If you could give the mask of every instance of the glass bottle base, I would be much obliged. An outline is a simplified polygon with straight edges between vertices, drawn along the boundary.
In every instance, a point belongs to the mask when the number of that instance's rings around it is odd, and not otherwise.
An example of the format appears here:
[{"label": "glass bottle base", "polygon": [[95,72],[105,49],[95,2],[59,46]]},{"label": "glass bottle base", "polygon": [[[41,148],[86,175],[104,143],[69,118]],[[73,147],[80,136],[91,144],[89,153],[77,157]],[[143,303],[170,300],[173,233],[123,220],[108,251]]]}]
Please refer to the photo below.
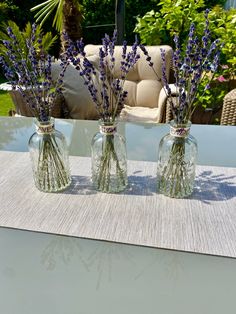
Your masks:
[{"label": "glass bottle base", "polygon": [[71,184],[71,180],[69,163],[68,150],[65,139],[64,135],[60,132],[54,129],[54,119],[51,118],[49,121],[44,122],[36,121],[36,128],[37,132],[34,133],[29,140],[29,152],[30,152],[32,168],[35,185],[38,190],[45,192],[57,192],[61,191],[65,189]]},{"label": "glass bottle base", "polygon": [[95,189],[102,192],[107,193],[117,193],[121,192],[125,190],[128,184],[127,175],[123,173],[118,176],[119,175],[112,175],[108,177],[107,176],[105,177],[100,178],[99,175],[93,175],[92,177],[92,181]]},{"label": "glass bottle base", "polygon": [[58,182],[55,184],[54,185],[51,181],[50,184],[50,185],[43,183],[45,182],[40,182],[40,180],[34,176],[35,184],[36,188],[41,191],[43,192],[54,193],[58,192],[63,191],[69,187],[72,181],[70,175],[68,178],[64,178],[63,182]]},{"label": "glass bottle base", "polygon": [[159,180],[158,178],[157,189],[161,194],[173,198],[184,198],[188,197],[192,194],[194,189],[194,185],[192,183],[192,179],[190,183],[187,182],[181,178],[180,181],[176,180],[171,182],[167,180],[164,179],[166,178],[160,178]]}]

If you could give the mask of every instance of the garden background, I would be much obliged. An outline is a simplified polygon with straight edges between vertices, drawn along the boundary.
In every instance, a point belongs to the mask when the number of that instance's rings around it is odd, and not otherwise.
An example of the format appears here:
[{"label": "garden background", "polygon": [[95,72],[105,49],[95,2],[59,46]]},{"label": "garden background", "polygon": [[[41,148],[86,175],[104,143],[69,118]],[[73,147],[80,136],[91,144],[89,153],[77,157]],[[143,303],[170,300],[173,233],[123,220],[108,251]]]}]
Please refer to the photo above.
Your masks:
[{"label": "garden background", "polygon": [[[148,45],[168,44],[174,47],[173,42],[173,36],[176,31],[180,32],[183,46],[188,36],[187,31],[191,22],[196,22],[199,33],[203,30],[203,13],[206,7],[211,9],[210,18],[210,29],[214,38],[220,38],[224,44],[223,51],[221,58],[221,65],[212,84],[210,89],[205,92],[203,96],[198,98],[198,103],[204,111],[209,113],[215,117],[211,122],[216,123],[220,122],[218,118],[225,94],[234,87],[235,82],[236,64],[236,9],[230,6],[236,6],[236,0],[167,0],[163,1],[155,0],[125,0],[125,39],[131,44],[134,40],[135,34],[137,34],[141,42]],[[67,3],[75,6],[79,13],[74,21],[78,27],[76,36],[82,36],[85,42],[97,44],[101,43],[101,39],[105,33],[112,34],[115,22],[115,0],[50,0],[46,2],[57,3]],[[27,22],[33,23],[38,10],[32,12],[31,8],[41,4],[43,0],[6,0],[0,2],[0,40],[3,39],[5,30],[9,20],[14,21],[21,31],[25,29]],[[53,26],[53,21],[57,10],[53,10],[45,21],[42,26],[44,33],[48,32],[52,32],[52,37],[57,35],[57,39],[50,48],[50,53],[57,57],[61,48],[60,35],[60,31]],[[7,92],[0,91],[0,115],[8,115],[9,109],[14,107],[10,97]],[[0,83],[5,81],[2,71],[0,71]],[[67,16],[70,20],[69,26],[71,29],[71,16]],[[1,54],[4,53],[0,45]],[[99,26],[105,24],[110,26]]]}]

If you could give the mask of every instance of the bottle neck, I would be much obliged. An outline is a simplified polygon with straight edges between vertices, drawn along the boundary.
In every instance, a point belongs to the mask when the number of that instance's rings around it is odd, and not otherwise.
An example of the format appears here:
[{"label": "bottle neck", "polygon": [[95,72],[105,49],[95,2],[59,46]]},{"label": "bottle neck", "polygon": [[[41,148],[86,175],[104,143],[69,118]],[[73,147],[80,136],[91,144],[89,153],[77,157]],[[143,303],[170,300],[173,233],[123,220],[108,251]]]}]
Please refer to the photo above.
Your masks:
[{"label": "bottle neck", "polygon": [[112,135],[116,133],[117,131],[117,126],[115,125],[100,125],[99,128],[101,134],[110,135]]},{"label": "bottle neck", "polygon": [[36,132],[39,134],[49,134],[53,132],[54,132],[55,128],[54,130],[54,119],[50,119],[49,121],[44,121],[46,122],[39,121],[37,120],[35,124],[36,124]]},{"label": "bottle neck", "polygon": [[171,121],[170,124],[170,135],[174,136],[175,137],[183,138],[188,136],[190,131],[191,123],[192,122],[189,122],[185,124],[176,124],[175,121]]}]

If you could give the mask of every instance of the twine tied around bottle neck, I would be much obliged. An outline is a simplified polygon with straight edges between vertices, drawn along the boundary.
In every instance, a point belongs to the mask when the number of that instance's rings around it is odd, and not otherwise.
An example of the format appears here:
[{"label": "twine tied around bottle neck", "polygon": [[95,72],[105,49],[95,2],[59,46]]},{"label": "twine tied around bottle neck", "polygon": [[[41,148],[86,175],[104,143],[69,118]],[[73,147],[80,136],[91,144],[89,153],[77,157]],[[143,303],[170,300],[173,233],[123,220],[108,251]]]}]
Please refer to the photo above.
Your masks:
[{"label": "twine tied around bottle neck", "polygon": [[49,134],[53,132],[54,130],[54,123],[42,124],[40,123],[36,125],[36,132],[39,134]]},{"label": "twine tied around bottle neck", "polygon": [[117,132],[117,126],[115,125],[100,125],[99,127],[100,133],[107,135],[112,135]]},{"label": "twine tied around bottle neck", "polygon": [[175,136],[173,137],[178,137],[182,138],[188,136],[190,129],[190,127],[176,127],[170,126],[170,135]]}]

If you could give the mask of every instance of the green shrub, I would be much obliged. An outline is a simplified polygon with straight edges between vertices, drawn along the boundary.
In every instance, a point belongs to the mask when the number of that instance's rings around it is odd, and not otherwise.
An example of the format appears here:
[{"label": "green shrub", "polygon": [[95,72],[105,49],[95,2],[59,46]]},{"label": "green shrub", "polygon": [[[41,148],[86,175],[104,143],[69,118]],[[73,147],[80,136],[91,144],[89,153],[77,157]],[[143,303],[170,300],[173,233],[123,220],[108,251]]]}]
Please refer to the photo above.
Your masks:
[{"label": "green shrub", "polygon": [[[175,34],[178,33],[180,37],[180,42],[184,45],[188,36],[189,28],[191,23],[194,22],[196,26],[198,35],[202,33],[204,25],[204,11],[205,5],[204,0],[194,1],[196,0],[165,0],[164,2],[160,2],[161,9],[157,12],[153,11],[153,10],[145,14],[142,18],[138,16],[135,30],[140,36],[141,42],[148,45],[163,44],[168,44],[173,46],[173,39]],[[219,38],[224,45],[221,57],[221,63],[229,66],[228,72],[231,71],[235,76],[236,58],[236,9],[225,10],[220,6],[215,6],[210,12],[209,17],[211,34],[213,39]]]},{"label": "green shrub", "polygon": [[[166,0],[159,3],[157,11],[152,10],[148,12],[142,17],[138,17],[136,26],[134,31],[139,34],[142,43],[147,45],[164,44],[173,44],[173,38],[175,33],[178,33],[180,37],[180,41],[186,40],[191,23],[199,20],[204,21],[203,14],[199,15],[199,12],[203,11],[205,7],[204,0],[195,1],[195,0]],[[202,23],[202,28],[204,27]]]},{"label": "green shrub", "polygon": [[[8,35],[7,31],[7,27],[10,26],[14,35],[17,39],[19,46],[18,55],[19,59],[25,58],[27,60],[28,55],[28,51],[29,49],[27,45],[27,40],[31,39],[32,27],[29,21],[24,30],[21,30],[18,25],[14,22],[12,21],[8,21],[8,23],[4,24],[3,27],[4,31],[0,31],[0,54],[5,56],[7,59],[8,57],[7,49],[2,42],[2,40],[6,40],[11,42],[12,43],[15,41]],[[38,40],[40,38],[42,38],[42,46],[44,51],[47,52],[50,50],[55,43],[57,39],[57,36],[53,36],[51,32],[47,32],[47,33],[43,35],[42,31],[41,26],[37,25],[35,35],[34,47],[37,49],[39,45]]]},{"label": "green shrub", "polygon": [[236,76],[236,19],[236,9],[231,9],[227,11],[221,7],[217,6],[209,13],[210,23],[210,28],[213,38],[219,38],[223,44],[221,56],[221,63],[216,73],[215,78],[211,85],[210,84],[210,89],[206,90],[204,95],[202,97],[198,97],[197,101],[202,107],[207,108],[211,108],[215,112],[220,110],[222,106],[224,97],[232,88],[235,88]]},{"label": "green shrub", "polygon": [[[162,44],[167,44],[174,47],[173,40],[175,34],[179,33],[181,45],[184,46],[188,37],[189,28],[191,23],[194,21],[198,35],[202,35],[204,24],[204,12],[206,5],[203,0],[196,1],[194,0],[167,0],[160,3],[160,10],[156,12],[152,10],[143,16],[138,18],[135,30],[139,35],[142,43],[149,45]],[[198,96],[196,104],[201,105],[205,108],[209,108],[215,112],[221,109],[224,96],[232,87],[232,81],[236,75],[236,14],[236,9],[224,10],[221,6],[217,5],[209,12],[210,29],[213,40],[219,38],[223,45],[221,56],[221,63],[215,75],[214,81],[210,84],[210,88],[206,90],[202,97]],[[203,92],[203,85],[198,87],[200,89],[199,96]]]},{"label": "green shrub", "polygon": [[[83,36],[86,42],[99,44],[105,32],[112,35],[114,27],[115,19],[115,0],[79,0],[83,7],[84,20],[83,23]],[[175,14],[178,14],[175,18],[176,22],[178,22],[179,14],[183,17],[186,13],[183,3],[189,4],[189,11],[195,10],[195,7],[200,8],[202,4],[203,0],[197,0],[179,1],[178,9],[172,13],[173,9],[173,0],[168,0],[164,1],[158,0],[125,0],[125,38],[129,43],[133,43],[134,39],[134,35],[133,31],[135,27],[138,16],[143,16],[147,12],[153,10],[158,11],[161,5],[161,3],[166,5],[166,9],[168,10],[168,6],[173,19]],[[210,8],[217,4],[224,4],[226,0],[209,0],[205,2],[206,6]],[[88,26],[95,25],[103,25],[106,24],[114,24],[106,27],[91,28],[87,28]],[[166,40],[168,41],[170,39],[163,29],[163,37],[167,36]],[[180,12],[183,6],[184,11]],[[172,25],[175,29],[176,24]],[[153,35],[153,39],[156,37]]]}]

